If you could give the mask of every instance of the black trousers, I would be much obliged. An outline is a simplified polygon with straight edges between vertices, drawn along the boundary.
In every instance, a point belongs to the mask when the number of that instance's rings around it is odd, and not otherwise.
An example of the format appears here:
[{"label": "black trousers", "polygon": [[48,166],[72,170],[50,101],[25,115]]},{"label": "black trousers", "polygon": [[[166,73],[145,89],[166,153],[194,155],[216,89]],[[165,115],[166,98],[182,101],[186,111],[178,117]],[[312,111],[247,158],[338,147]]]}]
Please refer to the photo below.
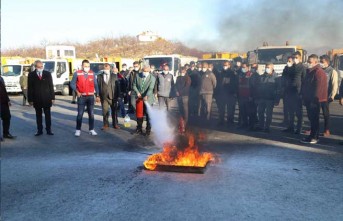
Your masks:
[{"label": "black trousers", "polygon": [[330,113],[329,108],[329,104],[331,103],[327,102],[321,102],[320,105],[321,107],[324,120],[324,133],[327,130],[329,130]]},{"label": "black trousers", "polygon": [[40,134],[43,130],[42,117],[44,111],[45,119],[46,131],[49,132],[51,131],[51,108],[49,107],[43,107],[45,108],[39,107],[35,107],[36,115],[37,130]]},{"label": "black trousers", "polygon": [[104,126],[109,126],[109,108],[111,109],[112,123],[113,126],[117,126],[118,124],[118,115],[117,110],[118,104],[117,100],[112,100],[107,98],[101,101],[103,118],[103,122]]},{"label": "black trousers", "polygon": [[[151,129],[150,118],[147,110],[146,105],[147,104],[143,103],[143,116],[145,113],[147,123],[146,126],[146,131],[151,131]],[[142,118],[137,118],[137,130],[142,130],[143,125],[144,117]]]},{"label": "black trousers", "polygon": [[308,117],[310,121],[311,130],[310,137],[316,139],[318,139],[319,135],[319,124],[320,106],[321,106],[319,102],[311,102],[306,104],[307,114],[308,112]]},{"label": "black trousers", "polygon": [[302,127],[303,120],[302,101],[301,97],[296,93],[292,94],[286,94],[287,99],[285,100],[287,101],[286,103],[288,107],[289,113],[289,123],[288,128],[293,129],[294,129],[295,115],[297,118],[297,124],[296,129],[300,131],[301,131]]},{"label": "black trousers", "polygon": [[5,135],[9,134],[10,123],[11,117],[10,110],[8,104],[0,104],[1,108],[1,115],[3,130],[3,135]]}]

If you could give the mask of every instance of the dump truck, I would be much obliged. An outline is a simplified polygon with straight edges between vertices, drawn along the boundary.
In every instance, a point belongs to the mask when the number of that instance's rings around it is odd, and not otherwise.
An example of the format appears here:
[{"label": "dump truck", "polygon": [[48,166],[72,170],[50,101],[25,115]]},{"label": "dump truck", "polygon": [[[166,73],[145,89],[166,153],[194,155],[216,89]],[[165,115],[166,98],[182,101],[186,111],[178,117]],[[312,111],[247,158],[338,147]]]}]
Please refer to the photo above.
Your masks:
[{"label": "dump truck", "polygon": [[301,48],[303,47],[299,46],[290,46],[287,41],[285,46],[269,46],[266,42],[262,47],[258,47],[255,51],[250,51],[246,54],[248,55],[247,59],[248,63],[252,64],[253,63],[257,63],[258,65],[258,72],[259,74],[263,74],[265,70],[265,65],[268,63],[273,63],[274,65],[274,70],[278,76],[281,76],[283,70],[287,63],[289,55],[291,57],[294,52],[299,51],[301,54],[301,60],[302,62],[306,61],[307,57],[307,51]]}]

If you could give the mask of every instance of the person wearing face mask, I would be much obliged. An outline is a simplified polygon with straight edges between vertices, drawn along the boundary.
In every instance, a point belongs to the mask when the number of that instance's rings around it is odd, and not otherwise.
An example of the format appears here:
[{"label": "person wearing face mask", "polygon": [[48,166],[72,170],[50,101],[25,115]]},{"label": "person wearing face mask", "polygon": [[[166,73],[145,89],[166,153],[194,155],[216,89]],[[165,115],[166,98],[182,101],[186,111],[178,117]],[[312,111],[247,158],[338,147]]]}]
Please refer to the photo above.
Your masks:
[{"label": "person wearing face mask", "polygon": [[[207,121],[210,119],[213,95],[215,87],[216,89],[217,82],[216,78],[213,72],[209,70],[208,69],[209,65],[205,61],[202,65],[203,69],[203,73],[201,77],[200,92],[199,91],[200,97],[200,99],[198,111],[198,116],[201,117],[202,113],[205,117]],[[203,110],[203,114],[202,111],[202,109]]]},{"label": "person wearing face mask", "polygon": [[175,86],[177,99],[178,103],[179,113],[180,111],[180,116],[183,117],[185,123],[185,127],[187,126],[188,120],[188,114],[189,98],[189,94],[191,82],[191,78],[186,74],[187,72],[187,70],[184,66],[181,70],[181,76],[178,76],[176,82]]},{"label": "person wearing face mask", "polygon": [[[76,123],[76,127],[75,136],[78,137],[81,135],[82,118],[86,107],[87,109],[89,120],[89,134],[93,136],[98,135],[94,129],[94,102],[98,103],[100,100],[99,95],[99,91],[97,82],[96,77],[94,73],[90,68],[90,62],[87,60],[82,60],[82,70],[79,70],[74,73],[72,80],[70,84],[71,88],[76,92],[77,96],[77,107],[78,105],[77,111],[78,111]],[[94,99],[94,95],[96,95],[96,100]]]},{"label": "person wearing face mask", "polygon": [[267,63],[266,66],[265,73],[259,77],[259,81],[257,87],[257,96],[258,108],[259,126],[255,130],[262,131],[269,133],[270,131],[270,127],[272,120],[273,108],[279,104],[279,90],[274,70],[274,65],[271,63]]},{"label": "person wearing face mask", "polygon": [[114,129],[120,129],[118,122],[118,113],[117,115],[118,100],[121,94],[120,84],[116,72],[118,72],[117,68],[113,68],[113,72],[111,72],[111,67],[107,62],[104,66],[104,70],[100,72],[97,76],[97,82],[99,90],[99,95],[101,103],[102,108],[103,120],[103,125],[102,130],[107,130],[109,127],[109,108],[111,109],[112,121],[112,125]]},{"label": "person wearing face mask", "polygon": [[127,77],[129,72],[127,69],[126,63],[122,65],[122,70],[118,74],[118,78],[120,89],[120,95],[118,99],[118,104],[120,107],[121,117],[124,118],[126,114],[125,107],[126,102],[127,104],[128,99],[127,90],[128,86],[128,82]]},{"label": "person wearing face mask", "polygon": [[[293,64],[294,64],[292,55],[287,58],[287,63],[283,70],[281,78],[281,94],[283,101],[283,122],[282,124],[288,127],[289,125],[289,111],[290,113],[289,107],[290,105],[286,91],[286,88],[288,84],[291,73],[294,68]],[[286,132],[289,130],[283,130]]]},{"label": "person wearing face mask", "polygon": [[191,79],[191,83],[189,95],[189,116],[192,117],[197,116],[198,112],[199,98],[199,91],[201,79],[201,77],[200,73],[197,68],[194,61],[191,61],[190,64],[190,68],[188,71],[188,75]]},{"label": "person wearing face mask", "polygon": [[[151,132],[151,127],[149,114],[146,107],[146,102],[150,105],[152,106],[154,102],[154,94],[153,94],[155,83],[156,80],[154,76],[150,74],[150,68],[147,64],[143,69],[143,72],[138,74],[133,83],[133,90],[135,91],[137,103],[139,106],[139,104],[143,105],[143,110],[142,115],[138,116],[139,112],[139,107],[137,107],[137,123],[136,134],[143,134],[142,130],[143,122],[143,117],[145,113],[146,117],[146,136],[149,136]],[[142,101],[143,99],[144,103],[142,103],[141,99]]]},{"label": "person wearing face mask", "polygon": [[170,99],[175,96],[175,92],[173,76],[169,71],[169,67],[168,64],[164,64],[163,67],[163,72],[158,74],[157,77],[157,92],[159,107],[161,109],[165,109],[166,107],[167,112],[169,109]]},{"label": "person wearing face mask", "polygon": [[330,57],[327,55],[322,55],[320,58],[320,64],[327,76],[328,94],[328,101],[326,102],[321,102],[321,107],[324,119],[324,130],[323,134],[325,137],[330,136],[329,123],[330,117],[330,113],[329,106],[331,102],[333,102],[336,95],[338,91],[338,74],[336,70],[332,67],[330,65]]},{"label": "person wearing face mask", "polygon": [[316,144],[319,140],[319,123],[320,107],[322,102],[327,102],[328,98],[328,90],[327,77],[323,69],[319,66],[318,55],[313,54],[308,57],[308,68],[303,82],[302,91],[303,102],[306,107],[307,111],[308,119],[309,117],[311,127],[310,134],[308,137],[302,139],[301,142],[304,143]]},{"label": "person wearing face mask", "polygon": [[20,78],[19,83],[21,87],[23,94],[23,101],[22,105],[25,106],[27,106],[28,105],[27,100],[27,92],[28,80],[28,76],[29,72],[28,71],[24,71],[23,75]]},{"label": "person wearing face mask", "polygon": [[36,115],[37,131],[35,136],[39,136],[43,134],[42,115],[44,111],[45,119],[46,131],[48,135],[54,135],[51,129],[51,109],[52,105],[55,101],[55,95],[52,76],[50,72],[43,70],[43,63],[38,60],[34,62],[35,66],[35,70],[29,73],[28,78],[28,100],[29,104],[35,108]]},{"label": "person wearing face mask", "polygon": [[136,60],[133,64],[133,68],[132,71],[130,71],[128,79],[128,90],[129,100],[128,98],[129,104],[129,108],[128,112],[131,113],[135,113],[136,105],[136,95],[134,90],[133,89],[133,83],[137,75],[139,74],[140,70],[140,63],[137,61]]},{"label": "person wearing face mask", "polygon": [[[295,52],[292,57],[293,59],[293,65],[289,69],[286,82],[285,91],[285,95],[289,113],[289,123],[287,129],[283,130],[285,132],[300,134],[302,129],[303,118],[302,101],[301,88],[306,74],[306,70],[305,66],[301,63],[301,52]],[[294,131],[295,115],[297,118],[296,130]]]},{"label": "person wearing face mask", "polygon": [[253,112],[251,111],[252,101],[248,98],[251,97],[250,90],[249,80],[250,80],[251,73],[249,69],[249,65],[246,63],[242,63],[242,67],[241,72],[243,73],[238,76],[239,82],[238,97],[239,111],[239,115],[241,118],[241,123],[238,128],[247,128],[249,125],[250,129],[255,123],[255,120]]},{"label": "person wearing face mask", "polygon": [[250,130],[255,130],[255,126],[258,122],[257,105],[257,101],[256,97],[257,93],[257,87],[256,87],[258,84],[260,76],[258,72],[257,73],[258,68],[258,64],[257,63],[253,63],[250,69],[251,75],[249,79],[250,96],[249,99],[251,102],[251,109],[252,113],[250,113],[254,115],[255,122],[254,124],[250,126]]}]

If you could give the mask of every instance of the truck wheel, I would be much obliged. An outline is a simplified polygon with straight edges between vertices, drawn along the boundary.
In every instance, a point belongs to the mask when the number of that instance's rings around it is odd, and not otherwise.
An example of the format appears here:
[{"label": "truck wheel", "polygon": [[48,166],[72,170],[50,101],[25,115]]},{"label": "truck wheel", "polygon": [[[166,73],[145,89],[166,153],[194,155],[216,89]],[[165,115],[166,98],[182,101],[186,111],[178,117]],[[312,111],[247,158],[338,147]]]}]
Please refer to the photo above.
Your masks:
[{"label": "truck wheel", "polygon": [[62,95],[64,96],[68,96],[69,94],[69,85],[63,85]]}]

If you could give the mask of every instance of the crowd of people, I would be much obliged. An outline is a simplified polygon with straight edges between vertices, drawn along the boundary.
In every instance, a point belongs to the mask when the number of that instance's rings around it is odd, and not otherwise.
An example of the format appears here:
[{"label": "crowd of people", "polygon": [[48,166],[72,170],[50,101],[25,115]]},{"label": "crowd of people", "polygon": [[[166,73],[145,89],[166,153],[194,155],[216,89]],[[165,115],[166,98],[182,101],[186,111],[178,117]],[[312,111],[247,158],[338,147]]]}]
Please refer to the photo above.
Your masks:
[{"label": "crowd of people", "polygon": [[[239,61],[235,62],[225,61],[221,70],[216,70],[212,64],[191,62],[181,68],[179,76],[174,81],[174,73],[170,72],[168,64],[161,64],[160,71],[153,66],[145,65],[141,66],[139,62],[134,62],[132,70],[128,69],[124,63],[120,72],[109,64],[105,64],[103,70],[96,75],[90,68],[89,60],[82,61],[82,69],[75,71],[71,82],[71,86],[77,99],[77,115],[75,136],[80,137],[83,115],[86,109],[89,117],[89,132],[93,137],[97,135],[94,124],[94,104],[100,102],[102,107],[103,123],[102,130],[108,130],[110,126],[109,119],[110,114],[113,129],[120,129],[118,122],[118,111],[123,118],[128,114],[135,114],[137,122],[136,134],[150,135],[151,131],[150,117],[146,105],[155,105],[166,111],[170,111],[171,100],[176,99],[178,105],[179,115],[183,125],[183,132],[189,125],[189,118],[198,119],[205,123],[211,119],[212,113],[212,105],[215,100],[218,111],[218,126],[225,126],[232,127],[235,123],[235,111],[238,106],[238,117],[237,124],[240,129],[270,133],[274,107],[283,99],[283,111],[285,128],[284,132],[299,134],[303,132],[308,135],[301,142],[314,144],[318,142],[320,133],[319,128],[320,109],[322,109],[324,120],[323,136],[330,136],[330,103],[334,101],[336,94],[340,96],[339,103],[343,105],[343,81],[339,86],[339,77],[337,71],[330,66],[330,60],[327,54],[319,57],[314,54],[310,55],[306,64],[301,62],[301,54],[296,51],[288,60],[281,77],[277,77],[272,63],[267,63],[263,74],[258,73],[258,64],[250,64]],[[43,69],[42,61],[35,61],[35,71],[24,74],[20,81],[23,92],[23,106],[28,101],[29,105],[35,107],[37,128],[36,136],[43,135],[42,114],[44,112],[47,135],[54,135],[51,129],[51,107],[55,100],[54,90],[51,74]],[[1,101],[1,116],[3,123],[3,138],[14,139],[9,130],[11,117],[9,108],[11,104],[2,77],[0,81]],[[311,130],[303,131],[303,106],[305,106]],[[143,126],[144,114],[146,118],[146,130],[143,134]],[[128,104],[128,111],[124,108]]]}]

